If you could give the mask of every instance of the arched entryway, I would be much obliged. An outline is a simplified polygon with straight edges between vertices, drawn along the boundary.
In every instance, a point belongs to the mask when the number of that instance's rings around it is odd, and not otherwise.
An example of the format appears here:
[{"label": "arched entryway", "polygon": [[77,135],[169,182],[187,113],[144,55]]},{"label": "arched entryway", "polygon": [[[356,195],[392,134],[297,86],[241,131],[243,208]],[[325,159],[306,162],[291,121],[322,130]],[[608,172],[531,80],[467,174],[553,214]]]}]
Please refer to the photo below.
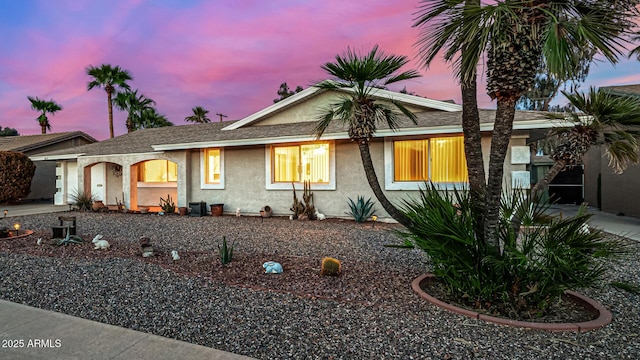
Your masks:
[{"label": "arched entryway", "polygon": [[130,200],[130,208],[136,210],[141,206],[148,207],[153,210],[159,210],[160,202],[160,198],[166,199],[169,195],[177,205],[178,164],[172,161],[161,159],[145,160],[130,166],[130,187],[131,191]]},{"label": "arched entryway", "polygon": [[115,205],[125,202],[124,196],[122,165],[110,162],[98,162],[84,167],[84,181],[83,188],[90,191],[95,200],[99,200],[108,205]]}]

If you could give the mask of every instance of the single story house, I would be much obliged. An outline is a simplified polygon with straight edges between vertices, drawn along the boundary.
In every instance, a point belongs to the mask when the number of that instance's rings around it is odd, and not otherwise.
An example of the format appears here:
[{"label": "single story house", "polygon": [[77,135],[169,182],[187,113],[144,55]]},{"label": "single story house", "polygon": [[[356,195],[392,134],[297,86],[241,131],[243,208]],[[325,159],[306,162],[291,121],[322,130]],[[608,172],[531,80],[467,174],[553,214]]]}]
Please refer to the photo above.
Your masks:
[{"label": "single story house", "polygon": [[[87,144],[95,143],[97,140],[85,133],[80,131],[73,132],[53,133],[46,134],[0,137],[0,151],[12,151],[21,152],[30,157],[42,153],[74,148],[80,146]],[[34,161],[36,166],[36,170],[31,184],[30,193],[24,200],[28,200],[53,199],[54,195],[57,191],[55,179],[55,162],[47,161]]]},{"label": "single story house", "polygon": [[[640,164],[632,164],[621,174],[616,173],[608,166],[608,159],[603,148],[595,147],[588,151],[583,159],[584,169],[584,184],[585,202],[597,207],[604,211],[617,214],[636,217],[640,217],[640,192],[636,189],[640,189]],[[633,85],[611,86],[601,88],[615,95],[624,96],[630,96],[640,98],[640,84]]]},{"label": "single story house", "polygon": [[[63,204],[70,201],[70,194],[87,189],[107,204],[115,204],[117,199],[124,199],[125,206],[134,210],[141,206],[159,206],[160,197],[172,196],[178,206],[188,207],[190,203],[224,204],[225,213],[234,213],[239,208],[243,214],[256,214],[267,204],[275,215],[288,215],[293,202],[292,183],[296,188],[300,199],[304,180],[310,181],[315,205],[323,214],[334,217],[344,216],[349,209],[347,201],[358,196],[370,197],[377,202],[366,180],[357,145],[351,142],[342,123],[334,122],[319,140],[313,134],[319,109],[345,95],[345,90],[323,90],[312,87],[239,120],[140,130],[100,142],[69,150],[40,154],[32,159],[56,161],[60,183],[55,203]],[[426,178],[443,187],[465,186],[467,182],[461,123],[461,106],[451,102],[434,100],[380,89],[375,92],[376,101],[388,102],[392,99],[403,104],[417,116],[417,125],[405,118],[396,132],[381,124],[370,144],[372,159],[381,186],[391,201],[397,203],[415,194]],[[530,149],[527,145],[528,130],[553,127],[552,122],[539,112],[517,110],[510,150],[505,162],[505,180],[507,185],[529,186]],[[483,146],[487,164],[495,110],[480,110]],[[389,216],[378,204],[377,215],[382,218]]]}]

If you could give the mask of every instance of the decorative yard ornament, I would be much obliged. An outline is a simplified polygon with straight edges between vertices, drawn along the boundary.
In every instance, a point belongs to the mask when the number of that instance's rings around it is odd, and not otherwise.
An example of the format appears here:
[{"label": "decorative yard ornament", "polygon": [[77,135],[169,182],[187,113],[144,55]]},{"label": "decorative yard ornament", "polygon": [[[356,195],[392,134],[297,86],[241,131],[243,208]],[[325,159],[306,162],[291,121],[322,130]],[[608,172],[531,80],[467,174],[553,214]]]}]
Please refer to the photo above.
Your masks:
[{"label": "decorative yard ornament", "polygon": [[179,257],[177,250],[172,250],[171,253],[172,258],[175,262],[176,261],[180,259],[180,255]]},{"label": "decorative yard ornament", "polygon": [[283,272],[283,268],[281,264],[276,262],[270,261],[263,263],[263,268],[265,269],[265,273],[273,273],[278,274]]},{"label": "decorative yard ornament", "polygon": [[104,249],[105,250],[109,248],[111,246],[110,245],[106,240],[102,240],[103,236],[104,235],[99,234],[97,235],[96,235],[92,241],[95,245],[94,250],[100,250]]},{"label": "decorative yard ornament", "polygon": [[38,238],[37,241],[37,245],[42,245],[42,238]]},{"label": "decorative yard ornament", "polygon": [[236,210],[236,217],[240,217],[241,215],[241,210],[242,209],[238,208]]}]

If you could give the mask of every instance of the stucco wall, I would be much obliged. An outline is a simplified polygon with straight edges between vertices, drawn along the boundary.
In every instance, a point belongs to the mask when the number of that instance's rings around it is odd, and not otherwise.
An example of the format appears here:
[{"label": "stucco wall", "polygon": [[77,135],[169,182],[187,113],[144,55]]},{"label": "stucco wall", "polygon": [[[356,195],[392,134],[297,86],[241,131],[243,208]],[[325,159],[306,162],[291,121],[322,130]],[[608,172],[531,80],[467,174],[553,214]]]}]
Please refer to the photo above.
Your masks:
[{"label": "stucco wall", "polygon": [[[318,119],[314,116],[318,114],[323,107],[330,103],[335,102],[343,95],[335,92],[324,92],[292,107],[283,110],[266,119],[262,120],[253,126],[261,126],[288,123],[315,121]],[[407,109],[414,113],[424,112],[426,109],[420,107],[407,104],[404,104]],[[390,101],[378,100],[379,102],[391,105]]]},{"label": "stucco wall", "polygon": [[[265,185],[266,177],[265,150],[264,145],[238,148],[226,148],[224,153],[225,159],[225,189],[213,190],[200,188],[200,153],[195,151],[191,153],[190,165],[192,169],[189,183],[190,191],[189,202],[224,203],[226,213],[234,213],[238,207],[245,214],[258,214],[261,207],[268,205],[272,208],[275,215],[291,215],[290,207],[293,201],[292,189],[282,190],[267,190]],[[350,141],[336,141],[336,190],[313,190],[315,206],[324,214],[334,217],[345,217],[349,208],[347,204],[348,197],[355,200],[358,196],[371,197],[376,203],[377,215],[383,218],[389,216],[379,204],[368,184],[361,161],[358,147]],[[384,190],[384,142],[379,139],[371,143],[370,149],[377,175],[381,185]],[[392,203],[400,204],[402,200],[412,196],[417,196],[418,191],[384,191]],[[505,162],[505,184],[511,185],[511,170],[526,171],[526,165],[510,165],[510,153]],[[488,165],[488,155],[490,139],[486,136],[483,140],[483,149],[486,154],[485,168]],[[513,138],[511,145],[525,145],[526,138]],[[298,199],[302,199],[302,190],[297,190]]]}]

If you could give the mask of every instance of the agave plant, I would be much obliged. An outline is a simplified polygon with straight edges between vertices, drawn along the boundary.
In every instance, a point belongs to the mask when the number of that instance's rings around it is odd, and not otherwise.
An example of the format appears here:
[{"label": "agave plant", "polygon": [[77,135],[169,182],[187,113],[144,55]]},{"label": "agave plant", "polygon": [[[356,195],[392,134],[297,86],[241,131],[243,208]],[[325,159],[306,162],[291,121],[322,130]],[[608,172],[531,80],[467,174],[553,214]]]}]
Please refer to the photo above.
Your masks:
[{"label": "agave plant", "polygon": [[65,246],[71,244],[81,244],[83,243],[83,239],[79,236],[70,234],[70,229],[67,227],[66,237],[63,239],[54,239],[54,244],[58,246]]},{"label": "agave plant", "polygon": [[234,243],[230,246],[228,246],[226,239],[227,238],[223,236],[223,240],[222,245],[218,245],[219,253],[219,257],[221,261],[222,264],[225,265],[231,262],[233,258]]},{"label": "agave plant", "polygon": [[351,210],[350,212],[345,212],[345,214],[352,216],[357,223],[361,223],[365,222],[368,218],[374,214],[376,210],[374,207],[375,203],[371,201],[371,197],[365,200],[363,196],[358,196],[355,203],[350,197],[348,200],[348,204]]}]

